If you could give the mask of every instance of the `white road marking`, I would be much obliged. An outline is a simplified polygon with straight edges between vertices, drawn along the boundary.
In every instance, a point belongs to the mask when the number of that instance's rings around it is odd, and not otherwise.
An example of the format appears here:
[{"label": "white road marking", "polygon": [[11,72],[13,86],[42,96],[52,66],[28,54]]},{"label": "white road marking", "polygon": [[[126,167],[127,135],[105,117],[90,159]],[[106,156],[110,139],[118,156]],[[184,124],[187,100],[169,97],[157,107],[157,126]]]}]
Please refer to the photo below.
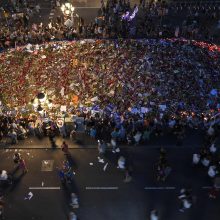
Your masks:
[{"label": "white road marking", "polygon": [[[202,187],[202,189],[212,189],[214,187],[212,186],[206,186]],[[215,187],[218,189],[220,189],[220,185],[219,187]]]},{"label": "white road marking", "polygon": [[175,187],[146,187],[143,189],[148,190],[174,190],[177,188]]},{"label": "white road marking", "polygon": [[117,190],[120,188],[118,187],[86,187],[86,190]]},{"label": "white road marking", "polygon": [[59,190],[62,188],[58,187],[29,187],[29,189],[36,190]]},{"label": "white road marking", "polygon": [[[175,187],[146,187],[143,189],[148,190],[174,190],[177,188]],[[204,186],[200,188],[204,189],[211,189],[214,187],[212,186]],[[215,187],[218,189],[220,189],[220,185],[219,187]]]}]

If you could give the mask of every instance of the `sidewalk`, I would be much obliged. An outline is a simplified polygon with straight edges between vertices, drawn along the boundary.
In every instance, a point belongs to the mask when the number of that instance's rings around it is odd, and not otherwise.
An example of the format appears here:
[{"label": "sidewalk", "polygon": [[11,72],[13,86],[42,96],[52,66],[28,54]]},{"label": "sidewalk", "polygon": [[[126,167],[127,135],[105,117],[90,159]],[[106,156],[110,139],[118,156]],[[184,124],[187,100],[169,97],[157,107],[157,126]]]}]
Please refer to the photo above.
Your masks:
[{"label": "sidewalk", "polygon": [[[154,148],[166,147],[171,148],[196,148],[201,147],[203,139],[203,135],[202,131],[196,130],[191,131],[189,130],[186,135],[181,146],[177,146],[176,144],[176,140],[175,136],[171,134],[167,134],[163,136],[157,137],[153,135],[149,141],[143,144],[138,145],[138,146],[122,144],[118,146],[121,148],[135,148],[139,147]],[[45,137],[41,139],[39,139],[36,137],[29,137],[28,139],[24,140],[20,140],[19,139],[18,144],[14,145],[8,144],[4,139],[0,144],[0,148],[3,148],[8,149],[6,148],[15,149],[40,149],[51,148],[51,144],[48,137]],[[59,149],[61,145],[64,140],[68,145],[70,149],[76,149],[81,148],[86,149],[90,149],[94,148],[97,149],[97,141],[94,139],[90,138],[87,134],[83,133],[79,133],[77,136],[76,141],[72,141],[68,138],[64,139],[63,138],[59,136],[55,138],[57,147]]]}]

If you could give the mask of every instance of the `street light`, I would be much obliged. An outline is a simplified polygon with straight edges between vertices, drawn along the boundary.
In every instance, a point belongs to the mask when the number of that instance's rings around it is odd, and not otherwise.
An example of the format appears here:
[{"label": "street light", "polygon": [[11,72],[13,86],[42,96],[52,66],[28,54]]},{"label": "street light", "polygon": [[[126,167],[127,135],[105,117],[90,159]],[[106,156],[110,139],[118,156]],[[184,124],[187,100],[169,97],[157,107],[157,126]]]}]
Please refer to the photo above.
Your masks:
[{"label": "street light", "polygon": [[71,9],[70,7],[71,12],[74,12],[75,8],[76,7],[71,6]]},{"label": "street light", "polygon": [[65,14],[63,15],[69,16],[71,13],[71,17],[72,15],[75,10],[75,9],[72,5],[71,3],[66,3],[61,6],[61,11]]},{"label": "street light", "polygon": [[74,14],[75,8],[71,3],[67,2],[68,3],[62,4],[61,8],[60,6],[62,12],[64,15],[64,20],[65,18],[64,24],[68,27],[73,27],[77,21],[76,19],[75,21],[75,16],[77,20],[78,17],[80,17],[76,14]]},{"label": "street light", "polygon": [[61,8],[61,10],[64,14],[65,9],[65,5],[62,5]]},{"label": "street light", "polygon": [[72,4],[68,3],[63,4],[68,8],[71,6],[71,5]]},{"label": "street light", "polygon": [[34,108],[34,110],[38,112],[42,115],[44,109],[50,109],[50,111],[53,107],[53,104],[51,99],[48,99],[47,94],[42,92],[38,93],[37,95],[31,102]]}]

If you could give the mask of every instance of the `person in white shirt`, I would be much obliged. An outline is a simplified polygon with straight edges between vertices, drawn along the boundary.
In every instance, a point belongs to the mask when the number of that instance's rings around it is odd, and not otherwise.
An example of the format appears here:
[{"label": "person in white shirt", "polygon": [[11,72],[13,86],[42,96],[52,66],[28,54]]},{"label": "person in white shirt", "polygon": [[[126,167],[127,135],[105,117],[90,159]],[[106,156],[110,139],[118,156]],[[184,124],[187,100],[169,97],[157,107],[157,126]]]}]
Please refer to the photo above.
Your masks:
[{"label": "person in white shirt", "polygon": [[203,158],[201,162],[202,162],[202,164],[206,167],[208,167],[210,163],[210,160],[206,157],[204,158]]},{"label": "person in white shirt", "polygon": [[210,152],[214,154],[217,150],[217,147],[216,149],[214,142],[209,149],[210,151]]},{"label": "person in white shirt", "polygon": [[7,171],[3,170],[1,171],[0,172],[0,180],[5,181],[9,178],[8,177]]},{"label": "person in white shirt", "polygon": [[134,136],[135,137],[133,137],[135,141],[135,145],[138,145],[141,139],[142,133],[138,131],[137,132]]},{"label": "person in white shirt", "polygon": [[192,206],[192,202],[191,202],[192,200],[191,191],[186,189],[181,189],[180,194],[178,197],[180,199],[181,203],[181,209],[180,207],[179,211],[183,212],[187,209],[188,209]]},{"label": "person in white shirt", "polygon": [[99,154],[104,154],[106,151],[107,146],[105,142],[103,140],[99,141],[101,140],[98,140],[98,148]]},{"label": "person in white shirt", "polygon": [[198,154],[193,154],[193,164],[196,165],[199,163],[200,159],[200,155]]},{"label": "person in white shirt", "polygon": [[150,220],[159,220],[159,218],[157,210],[152,210],[150,216]]},{"label": "person in white shirt", "polygon": [[189,209],[191,207],[192,203],[187,199],[183,199],[183,208],[185,209]]},{"label": "person in white shirt", "polygon": [[12,184],[12,179],[10,175],[9,176],[6,170],[1,170],[0,173],[0,181],[2,181],[9,184]]},{"label": "person in white shirt", "polygon": [[41,9],[39,4],[38,3],[35,7],[35,10],[38,14],[40,12],[40,8]]},{"label": "person in white shirt", "polygon": [[69,215],[69,220],[77,220],[77,217],[75,213],[74,212],[70,212]]},{"label": "person in white shirt", "polygon": [[211,126],[210,126],[207,132],[207,133],[209,136],[213,136],[215,132],[214,128]]},{"label": "person in white shirt", "polygon": [[208,170],[208,173],[209,177],[214,178],[215,177],[217,173],[216,168],[216,166],[210,166]]},{"label": "person in white shirt", "polygon": [[73,208],[79,208],[79,204],[77,195],[75,193],[71,193],[71,197],[70,206]]},{"label": "person in white shirt", "polygon": [[125,169],[125,158],[122,156],[120,156],[118,160],[118,168],[121,169]]}]

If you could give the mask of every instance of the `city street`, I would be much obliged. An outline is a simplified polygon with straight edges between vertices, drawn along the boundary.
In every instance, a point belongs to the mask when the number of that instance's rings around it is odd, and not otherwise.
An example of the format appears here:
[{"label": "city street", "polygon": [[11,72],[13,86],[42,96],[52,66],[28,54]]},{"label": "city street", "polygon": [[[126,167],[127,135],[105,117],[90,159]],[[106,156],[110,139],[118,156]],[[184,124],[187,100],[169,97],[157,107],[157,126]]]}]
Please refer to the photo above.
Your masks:
[{"label": "city street", "polygon": [[[71,153],[74,176],[74,183],[68,188],[61,185],[56,167],[60,167],[65,157],[60,148],[56,149],[3,149],[0,151],[1,157],[0,164],[0,168],[12,172],[14,169],[14,163],[12,158],[15,151],[20,153],[25,158],[29,171],[22,177],[19,170],[15,174],[15,183],[4,191],[5,194],[6,206],[5,214],[8,219],[37,219],[46,220],[50,218],[54,220],[63,219],[67,219],[68,214],[71,209],[69,206],[69,197],[71,192],[75,192],[79,197],[79,208],[75,210],[79,219],[88,220],[92,219],[101,220],[119,220],[123,219],[132,220],[143,220],[148,219],[151,209],[158,209],[161,219],[170,220],[192,220],[197,219],[204,220],[208,218],[214,220],[219,219],[219,200],[210,200],[207,195],[208,191],[207,187],[211,186],[212,182],[208,176],[206,170],[202,167],[193,167],[191,162],[192,160],[192,155],[196,150],[190,147],[186,148],[167,148],[168,163],[172,166],[172,172],[166,181],[161,183],[156,181],[154,167],[159,155],[159,148],[133,147],[123,147],[121,154],[130,157],[133,163],[133,180],[129,183],[124,183],[124,172],[117,168],[117,154],[113,154],[109,149],[104,158],[104,164],[98,161],[98,153],[96,148],[92,148],[84,149],[79,147],[70,150]],[[178,193],[182,187],[192,187],[193,191],[193,196],[196,198],[192,208],[183,213],[179,211]],[[49,161],[53,165],[49,166],[49,171],[44,171],[44,165]],[[34,195],[30,200],[25,198],[31,191]],[[106,171],[102,170],[107,163]]]}]

